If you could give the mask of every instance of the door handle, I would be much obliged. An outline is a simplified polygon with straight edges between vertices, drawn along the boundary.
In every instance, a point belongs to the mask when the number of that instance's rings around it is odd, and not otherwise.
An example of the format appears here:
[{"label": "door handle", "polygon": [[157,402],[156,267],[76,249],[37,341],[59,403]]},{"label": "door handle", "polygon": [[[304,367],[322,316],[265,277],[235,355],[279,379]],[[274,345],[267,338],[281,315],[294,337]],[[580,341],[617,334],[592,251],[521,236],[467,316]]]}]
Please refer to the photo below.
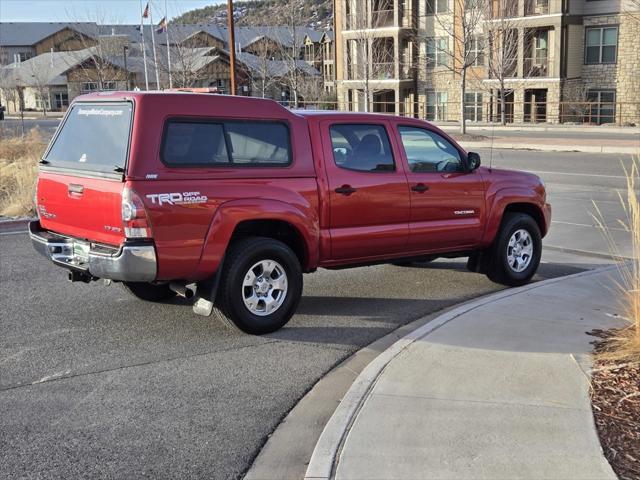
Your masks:
[{"label": "door handle", "polygon": [[69,184],[68,187],[68,192],[69,194],[82,195],[84,190],[84,186],[79,184]]},{"label": "door handle", "polygon": [[336,188],[335,191],[336,193],[341,194],[348,196],[357,191],[357,189],[353,188],[349,185],[343,185],[343,186]]},{"label": "door handle", "polygon": [[429,190],[429,186],[426,185],[422,183],[419,183],[411,187],[411,190],[419,193],[423,193]]}]

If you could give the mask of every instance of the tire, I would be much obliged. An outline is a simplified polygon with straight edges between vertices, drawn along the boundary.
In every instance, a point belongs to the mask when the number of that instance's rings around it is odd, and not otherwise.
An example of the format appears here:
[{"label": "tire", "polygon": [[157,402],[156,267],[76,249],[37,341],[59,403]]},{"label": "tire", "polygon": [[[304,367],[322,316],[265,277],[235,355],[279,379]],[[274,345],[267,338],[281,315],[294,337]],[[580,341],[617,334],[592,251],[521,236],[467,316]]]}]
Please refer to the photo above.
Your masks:
[{"label": "tire", "polygon": [[520,286],[529,282],[537,270],[541,259],[542,247],[541,235],[539,227],[535,220],[530,215],[519,213],[508,213],[504,216],[500,230],[489,253],[487,269],[487,276],[494,282],[508,286]]},{"label": "tire", "polygon": [[123,287],[134,296],[142,300],[152,302],[159,302],[171,299],[176,296],[176,293],[171,290],[168,284],[154,284],[143,282],[123,282]]},{"label": "tire", "polygon": [[295,313],[302,294],[303,281],[300,263],[296,255],[286,244],[270,238],[258,237],[250,237],[239,241],[231,246],[223,265],[215,305],[217,315],[228,325],[249,334],[259,335],[273,332],[283,327]]}]

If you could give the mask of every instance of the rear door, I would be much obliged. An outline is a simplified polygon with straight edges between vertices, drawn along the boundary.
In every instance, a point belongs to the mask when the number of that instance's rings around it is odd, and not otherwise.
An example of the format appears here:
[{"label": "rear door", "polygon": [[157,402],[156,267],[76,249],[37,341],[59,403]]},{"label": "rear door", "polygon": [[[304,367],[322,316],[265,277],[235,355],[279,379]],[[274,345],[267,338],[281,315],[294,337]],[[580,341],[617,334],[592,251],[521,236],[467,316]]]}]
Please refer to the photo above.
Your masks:
[{"label": "rear door", "polygon": [[37,206],[41,224],[45,229],[79,238],[116,245],[120,244],[124,238],[121,215],[123,182],[128,156],[133,109],[133,105],[128,102],[97,103],[76,103],[71,108],[41,163],[37,194]]},{"label": "rear door", "polygon": [[370,122],[339,122],[327,121],[321,123],[325,168],[329,190],[331,250],[331,258],[338,261],[379,256],[401,252],[405,249],[408,240],[409,196],[405,173],[389,138],[390,125],[386,121]]},{"label": "rear door", "polygon": [[463,152],[442,135],[429,129],[412,125],[398,125],[397,127],[407,168],[407,175],[411,197],[411,208],[409,249],[425,251],[461,249],[474,246],[480,241],[483,231],[485,208],[484,183],[479,171],[470,172],[466,171]]}]

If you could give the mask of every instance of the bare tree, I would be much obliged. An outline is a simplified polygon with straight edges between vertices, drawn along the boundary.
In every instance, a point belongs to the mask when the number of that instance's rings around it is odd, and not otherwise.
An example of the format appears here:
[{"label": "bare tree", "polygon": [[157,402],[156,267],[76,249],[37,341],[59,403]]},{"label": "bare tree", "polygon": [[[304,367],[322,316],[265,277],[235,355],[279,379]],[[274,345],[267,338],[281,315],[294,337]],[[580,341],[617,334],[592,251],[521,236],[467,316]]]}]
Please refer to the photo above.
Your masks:
[{"label": "bare tree", "polygon": [[113,26],[110,30],[105,30],[105,25],[117,22],[109,22],[104,11],[98,10],[94,12],[87,12],[83,17],[71,16],[72,22],[76,22],[81,26],[74,37],[82,49],[75,51],[71,51],[73,62],[79,65],[78,70],[79,78],[86,82],[96,82],[99,89],[103,89],[107,82],[117,81],[128,82],[129,73],[122,67],[126,54],[125,50],[129,50],[131,46],[129,36],[124,34],[118,34]]},{"label": "bare tree", "polygon": [[35,90],[37,100],[40,104],[43,112],[43,116],[47,117],[47,112],[50,101],[50,95],[49,82],[51,81],[52,73],[52,63],[47,64],[43,62],[38,63],[37,66],[35,62],[28,62],[29,67],[26,73],[30,78],[28,80],[29,85]]},{"label": "bare tree", "polygon": [[592,107],[590,103],[588,94],[589,90],[587,86],[580,80],[569,84],[565,84],[562,92],[561,115],[560,122],[572,122],[583,123],[590,113]]},{"label": "bare tree", "polygon": [[[213,49],[205,47],[193,47],[181,42],[177,42],[165,48],[170,48],[172,85],[175,88],[187,88],[196,87],[207,78],[206,68],[206,60]],[[161,54],[158,63],[158,67],[163,77],[168,78],[169,74],[168,58],[166,54]]]},{"label": "bare tree", "polygon": [[511,0],[494,0],[488,5],[487,14],[487,28],[486,32],[488,56],[488,72],[489,78],[498,81],[498,93],[500,104],[500,121],[503,126],[507,123],[507,110],[506,97],[508,92],[506,86],[507,80],[517,75],[518,61],[518,25],[514,19],[518,12],[518,3]]},{"label": "bare tree", "polygon": [[[393,17],[392,6],[391,2],[380,1],[375,3],[352,0],[347,0],[347,6],[343,20],[346,24],[345,29],[352,30],[345,39],[346,47],[346,67],[348,79],[358,81],[359,90],[364,94],[364,111],[369,112],[373,107],[376,81],[395,78],[395,59],[393,37],[382,36],[378,29],[385,26]],[[388,3],[391,9],[385,8]]]},{"label": "bare tree", "polygon": [[486,5],[492,0],[453,0],[453,11],[446,13],[439,13],[434,16],[436,27],[448,38],[452,40],[453,45],[449,47],[449,42],[440,42],[433,38],[426,38],[427,42],[432,42],[434,54],[444,56],[448,60],[438,65],[443,67],[457,78],[459,83],[460,101],[459,105],[460,129],[462,134],[466,133],[466,125],[464,118],[465,96],[470,69],[478,64],[479,58],[484,55],[483,48],[477,47],[481,44],[482,30],[487,10]]},{"label": "bare tree", "polygon": [[23,139],[25,134],[24,115],[24,89],[16,81],[14,74],[13,69],[5,67],[6,68],[0,68],[0,100],[4,100],[7,108],[9,103],[12,103],[14,112],[18,112],[20,116],[21,126],[21,136]]},{"label": "bare tree", "polygon": [[253,50],[254,60],[251,64],[247,66],[246,73],[251,84],[251,88],[254,93],[263,98],[268,97],[269,93],[280,81],[274,73],[273,64],[274,60],[273,53],[267,41],[257,42]]},{"label": "bare tree", "polygon": [[295,0],[287,0],[289,4],[286,10],[288,13],[285,20],[286,24],[286,30],[279,30],[275,40],[278,45],[278,57],[280,57],[286,66],[282,80],[288,88],[291,99],[294,107],[298,106],[302,73],[300,67],[304,44],[300,29],[300,25],[302,24],[301,9],[296,8]]},{"label": "bare tree", "polygon": [[299,90],[300,90],[301,95],[304,99],[304,106],[306,107],[319,108],[330,100],[330,95],[325,92],[322,78],[320,75],[314,76],[307,75],[301,79]]}]

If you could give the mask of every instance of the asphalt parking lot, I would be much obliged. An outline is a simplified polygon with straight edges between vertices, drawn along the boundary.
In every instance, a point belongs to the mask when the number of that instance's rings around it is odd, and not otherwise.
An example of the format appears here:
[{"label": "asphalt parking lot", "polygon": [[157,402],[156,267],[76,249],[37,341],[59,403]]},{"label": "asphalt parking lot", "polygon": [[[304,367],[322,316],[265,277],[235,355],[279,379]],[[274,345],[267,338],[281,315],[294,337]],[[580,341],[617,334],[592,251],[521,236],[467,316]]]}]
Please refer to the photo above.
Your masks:
[{"label": "asphalt parking lot", "polygon": [[[406,268],[387,265],[332,272],[322,271],[306,276],[304,296],[297,315],[285,329],[264,337],[252,337],[229,330],[213,318],[194,317],[190,308],[179,301],[163,304],[142,303],[115,286],[68,284],[62,271],[36,256],[25,234],[0,235],[0,305],[0,478],[238,478],[248,468],[268,436],[284,416],[324,373],[359,349],[404,324],[429,313],[500,288],[482,276],[465,271],[463,262],[441,260],[425,268]],[[619,215],[616,190],[622,187],[620,158],[628,164],[630,157],[505,151],[493,156],[493,165],[538,171],[547,183],[554,209],[554,223],[546,244],[603,253],[606,247],[589,217],[590,197],[596,197],[609,216]],[[538,279],[573,273],[607,260],[598,257],[573,255],[548,249]],[[481,152],[486,164],[489,153]]]}]

